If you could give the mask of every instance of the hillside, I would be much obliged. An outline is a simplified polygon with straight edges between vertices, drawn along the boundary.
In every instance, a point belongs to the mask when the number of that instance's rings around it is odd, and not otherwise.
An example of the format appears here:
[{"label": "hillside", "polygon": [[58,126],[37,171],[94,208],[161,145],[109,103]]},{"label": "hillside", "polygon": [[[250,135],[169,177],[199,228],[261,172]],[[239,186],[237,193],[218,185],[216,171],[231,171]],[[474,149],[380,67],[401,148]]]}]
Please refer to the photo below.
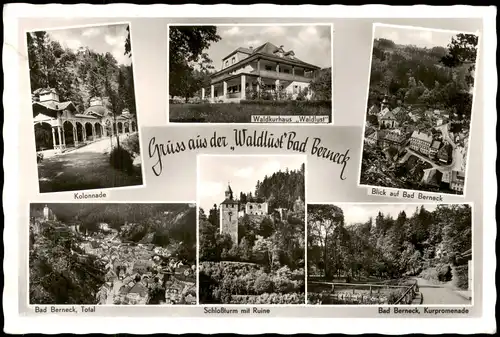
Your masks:
[{"label": "hillside", "polygon": [[[196,255],[196,208],[192,205],[182,204],[48,204],[53,220],[43,220],[42,213],[45,204],[31,204],[30,245],[30,302],[38,304],[95,304],[97,293],[110,278],[116,280],[119,273],[118,265],[127,266],[127,273],[133,275],[136,267],[135,263],[153,265],[152,259],[155,254],[161,256],[156,262],[164,269],[178,270],[171,264],[181,261],[188,270],[195,265]],[[114,270],[110,272],[108,263],[113,253],[117,259],[114,263]]]},{"label": "hillside", "polygon": [[[59,95],[60,101],[72,101],[80,114],[89,106],[90,97],[108,97],[108,106],[116,113],[120,113],[124,108],[128,108],[131,114],[136,114],[133,72],[132,65],[118,64],[116,60],[111,53],[98,53],[85,47],[81,47],[76,51],[64,47],[57,41],[51,40],[48,33],[43,30],[27,34],[28,54],[30,73],[31,92],[41,88],[55,88]],[[123,47],[124,53],[130,55],[130,35]]]},{"label": "hillside", "polygon": [[57,229],[56,223],[48,224],[39,235],[30,234],[31,242],[29,256],[29,279],[30,283],[29,292],[29,300],[31,304],[96,304],[95,297],[100,287],[105,281],[105,272],[102,264],[95,259],[89,257],[83,260],[72,254],[70,250],[79,251],[76,241],[72,234]]},{"label": "hillside", "polygon": [[373,46],[368,107],[381,102],[384,95],[388,95],[389,103],[391,108],[403,105],[424,104],[430,107],[450,110],[461,118],[470,119],[472,99],[472,89],[474,82],[474,69],[477,51],[477,36],[459,33],[447,48],[438,46],[431,48],[422,48],[411,45],[397,45],[393,41],[385,39],[376,39]]},{"label": "hillside", "polygon": [[305,168],[304,163],[299,170],[290,170],[276,172],[269,176],[265,176],[262,181],[257,181],[254,192],[246,193],[240,193],[240,202],[243,203],[254,199],[267,202],[270,210],[281,208],[293,209],[293,205],[298,198],[304,201],[305,199],[305,179],[304,181]]}]

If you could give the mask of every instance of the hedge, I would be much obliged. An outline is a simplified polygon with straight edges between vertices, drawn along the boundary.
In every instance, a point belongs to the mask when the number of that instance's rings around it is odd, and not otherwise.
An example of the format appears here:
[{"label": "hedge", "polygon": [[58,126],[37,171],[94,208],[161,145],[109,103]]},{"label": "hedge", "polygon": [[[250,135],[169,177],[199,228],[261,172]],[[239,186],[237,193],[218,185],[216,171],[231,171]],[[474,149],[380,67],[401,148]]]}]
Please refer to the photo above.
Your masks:
[{"label": "hedge", "polygon": [[331,100],[304,101],[296,100],[241,100],[239,104],[256,105],[268,105],[281,106],[285,105],[304,106],[308,106],[312,107],[316,106],[321,107],[331,107]]}]

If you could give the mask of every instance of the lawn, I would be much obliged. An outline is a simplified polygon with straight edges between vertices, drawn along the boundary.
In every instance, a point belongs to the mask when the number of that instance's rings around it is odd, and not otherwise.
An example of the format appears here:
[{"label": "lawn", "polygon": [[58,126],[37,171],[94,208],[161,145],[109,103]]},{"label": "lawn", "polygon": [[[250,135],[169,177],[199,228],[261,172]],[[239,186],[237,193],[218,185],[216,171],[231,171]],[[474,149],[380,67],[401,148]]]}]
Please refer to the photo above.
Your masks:
[{"label": "lawn", "polygon": [[135,170],[131,175],[115,169],[109,164],[109,157],[107,154],[91,152],[80,152],[78,153],[69,153],[65,155],[57,156],[43,160],[38,166],[39,183],[40,193],[83,190],[131,186],[143,184],[142,179],[141,168],[135,168]]},{"label": "lawn", "polygon": [[314,102],[297,101],[279,102],[268,101],[270,102],[263,104],[233,103],[223,103],[181,104],[169,104],[169,110],[170,122],[187,122],[210,123],[251,123],[251,115],[288,116],[296,115],[303,116],[328,116],[331,123],[332,110],[330,101]]}]

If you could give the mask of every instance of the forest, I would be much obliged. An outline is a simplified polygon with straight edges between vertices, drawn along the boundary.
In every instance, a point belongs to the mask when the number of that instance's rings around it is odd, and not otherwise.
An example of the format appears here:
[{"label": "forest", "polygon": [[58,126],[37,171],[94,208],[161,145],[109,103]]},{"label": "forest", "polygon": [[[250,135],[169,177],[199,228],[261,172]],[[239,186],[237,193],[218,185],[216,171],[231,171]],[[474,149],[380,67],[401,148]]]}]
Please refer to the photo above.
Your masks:
[{"label": "forest", "polygon": [[345,223],[343,208],[333,205],[308,205],[308,275],[320,275],[326,279],[343,279],[349,282],[372,280],[392,280],[407,276],[416,275],[439,282],[451,281],[453,269],[461,270],[455,281],[457,286],[467,288],[467,262],[462,259],[461,255],[472,247],[472,214],[470,204],[458,204],[456,205],[438,205],[434,211],[427,210],[424,205],[416,207],[415,212],[409,215],[402,210],[395,219],[390,215],[379,212],[364,223]]},{"label": "forest", "polygon": [[[89,203],[78,204],[56,203],[58,204],[46,204],[56,216],[58,221],[66,225],[80,224],[80,232],[90,234],[100,232],[99,223],[106,223],[112,228],[118,230],[123,241],[128,241],[154,244],[158,246],[166,246],[176,243],[182,243],[180,249],[185,260],[192,261],[196,259],[196,209],[187,204],[110,204],[99,203],[97,204]],[[41,216],[45,204],[32,204],[30,211],[32,217]],[[132,224],[124,229],[124,224]]]},{"label": "forest", "polygon": [[254,192],[245,193],[241,192],[239,197],[240,203],[244,204],[248,201],[256,200],[257,201],[265,201],[269,204],[269,209],[284,208],[292,209],[294,203],[299,197],[304,201],[304,188],[305,184],[304,180],[305,174],[305,164],[302,164],[299,170],[288,170],[275,172],[269,177],[266,175],[262,181],[257,181]]},{"label": "forest", "polygon": [[[83,113],[88,106],[92,97],[103,97],[107,98],[108,109],[118,116],[124,108],[128,108],[131,114],[136,114],[133,72],[132,64],[128,65],[119,64],[115,58],[110,52],[104,53],[98,53],[86,47],[82,47],[75,51],[69,48],[63,48],[60,42],[53,40],[47,31],[27,32],[28,57],[29,63],[31,92],[41,88],[56,88],[61,101],[72,101],[76,107],[78,113]],[[128,36],[124,42],[123,51],[125,55],[131,56],[130,30],[127,26]]]},{"label": "forest", "polygon": [[[292,304],[305,303],[304,291],[305,287],[304,276],[305,214],[302,208],[281,216],[274,212],[269,215],[250,215],[246,214],[238,219],[238,234],[239,242],[233,243],[229,234],[220,234],[219,210],[215,204],[207,216],[203,208],[199,210],[200,303],[285,303]],[[292,209],[294,201],[299,197],[304,200],[303,165],[301,170],[276,173],[258,182],[254,193],[242,194],[240,200],[246,201],[255,198],[269,202],[270,211],[279,207]]]},{"label": "forest", "polygon": [[[98,224],[105,221],[112,229],[116,229],[121,242],[149,243],[169,249],[177,259],[194,265],[196,260],[196,207],[186,204],[73,204],[51,204],[47,205],[57,219],[42,222],[39,233],[30,229],[30,255],[29,259],[30,303],[37,304],[95,304],[95,295],[105,281],[105,269],[102,261],[92,255],[85,254],[85,260],[78,255],[86,253],[80,248],[81,235],[106,234],[106,230],[99,229]],[[43,216],[44,204],[30,204],[30,213],[32,223]],[[73,234],[69,229],[69,225],[80,224],[79,234]],[[69,230],[63,230],[65,226]]]},{"label": "forest", "polygon": [[447,48],[438,46],[431,48],[422,48],[412,45],[398,45],[387,39],[375,39],[373,46],[368,107],[374,104],[378,105],[387,94],[391,109],[400,106],[422,106],[450,111],[458,115],[458,119],[470,121],[472,102],[472,91],[474,83],[474,73],[477,54],[478,36],[470,34],[457,34],[450,42]]}]

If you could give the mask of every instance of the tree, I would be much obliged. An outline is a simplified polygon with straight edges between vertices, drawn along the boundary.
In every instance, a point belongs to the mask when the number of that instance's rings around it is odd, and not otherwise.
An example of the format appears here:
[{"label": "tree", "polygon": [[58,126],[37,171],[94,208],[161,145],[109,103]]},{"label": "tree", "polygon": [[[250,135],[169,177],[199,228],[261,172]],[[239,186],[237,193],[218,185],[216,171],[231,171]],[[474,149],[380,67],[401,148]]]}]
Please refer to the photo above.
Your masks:
[{"label": "tree", "polygon": [[127,33],[127,36],[125,42],[125,50],[124,55],[128,55],[130,57],[132,56],[131,49],[130,32],[130,27],[128,24],[126,29]]},{"label": "tree", "polygon": [[319,100],[332,100],[332,69],[330,68],[320,70],[318,75],[311,81],[310,85],[310,89],[313,91],[314,99]]},{"label": "tree", "polygon": [[169,71],[170,95],[184,97],[186,101],[196,93],[202,86],[204,82],[203,78],[200,74],[195,72],[195,67],[203,73],[213,68],[212,61],[205,52],[213,42],[218,42],[221,38],[217,33],[217,27],[213,26],[178,26],[169,28]]}]

